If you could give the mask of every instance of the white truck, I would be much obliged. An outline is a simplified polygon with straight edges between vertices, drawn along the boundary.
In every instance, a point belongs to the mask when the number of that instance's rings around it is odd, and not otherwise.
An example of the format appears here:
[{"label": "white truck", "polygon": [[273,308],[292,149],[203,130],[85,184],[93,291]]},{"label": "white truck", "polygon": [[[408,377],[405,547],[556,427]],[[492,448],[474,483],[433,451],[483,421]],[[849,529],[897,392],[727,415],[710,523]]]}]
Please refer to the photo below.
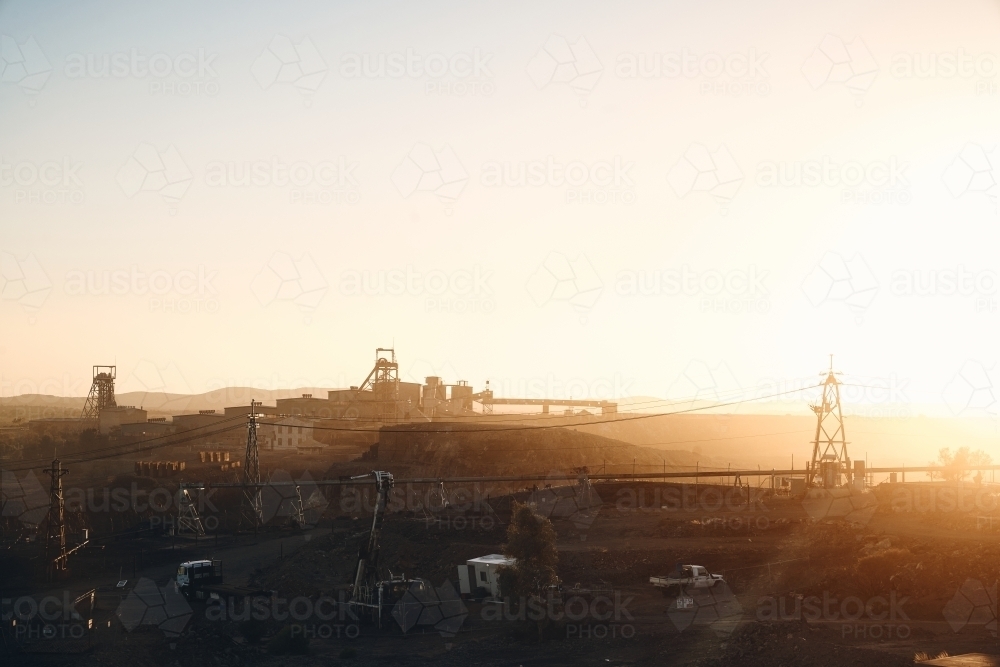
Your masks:
[{"label": "white truck", "polygon": [[668,576],[650,577],[650,583],[663,590],[664,595],[676,595],[686,591],[709,588],[713,588],[720,583],[725,583],[722,575],[709,573],[705,567],[698,565],[681,565]]},{"label": "white truck", "polygon": [[222,561],[217,559],[203,559],[183,562],[179,564],[176,577],[176,584],[179,590],[187,597],[201,600],[212,601],[266,597],[271,597],[273,592],[261,589],[225,584],[223,580]]}]

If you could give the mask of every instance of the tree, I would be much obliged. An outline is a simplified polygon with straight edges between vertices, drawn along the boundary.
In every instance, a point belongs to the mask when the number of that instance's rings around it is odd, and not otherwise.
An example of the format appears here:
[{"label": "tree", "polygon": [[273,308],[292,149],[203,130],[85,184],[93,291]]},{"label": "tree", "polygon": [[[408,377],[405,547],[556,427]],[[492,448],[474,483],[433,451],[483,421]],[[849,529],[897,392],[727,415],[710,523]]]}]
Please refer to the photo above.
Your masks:
[{"label": "tree", "polygon": [[862,594],[870,596],[880,595],[884,596],[890,591],[895,589],[893,578],[911,558],[911,553],[907,550],[896,548],[889,548],[861,558],[855,565],[855,578]]},{"label": "tree", "polygon": [[543,595],[549,587],[557,583],[556,567],[558,563],[558,556],[555,531],[550,520],[536,513],[530,504],[514,503],[511,521],[507,531],[507,542],[503,547],[504,555],[515,560],[514,565],[501,567],[498,573],[501,590],[505,595],[525,598]]},{"label": "tree", "polygon": [[[529,599],[545,599],[550,587],[558,583],[556,572],[558,561],[555,531],[550,520],[536,513],[531,505],[514,502],[511,521],[507,531],[507,542],[503,547],[504,555],[515,560],[513,565],[501,566],[498,571],[501,592],[508,598],[520,598],[522,605]],[[541,641],[548,619],[538,619],[539,642]]]},{"label": "tree", "polygon": [[992,464],[992,458],[985,452],[981,450],[970,451],[969,447],[964,446],[957,449],[953,454],[950,448],[940,448],[937,462],[931,462],[930,465],[937,465],[942,467],[942,471],[933,471],[929,473],[932,479],[938,478],[948,481],[962,481],[968,476],[970,471],[961,468],[974,468],[980,466],[984,467]]}]

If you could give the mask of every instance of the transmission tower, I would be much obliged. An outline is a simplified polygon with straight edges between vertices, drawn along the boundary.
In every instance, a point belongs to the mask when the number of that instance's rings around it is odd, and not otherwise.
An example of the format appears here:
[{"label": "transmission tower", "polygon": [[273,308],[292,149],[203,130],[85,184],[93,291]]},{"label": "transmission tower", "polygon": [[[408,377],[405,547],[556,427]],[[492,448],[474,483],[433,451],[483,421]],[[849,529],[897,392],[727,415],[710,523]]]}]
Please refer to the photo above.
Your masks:
[{"label": "transmission tower", "polygon": [[258,453],[256,410],[262,403],[251,401],[248,429],[243,478],[243,496],[241,504],[239,531],[252,525],[255,536],[262,522],[262,502],[260,482],[259,451]]},{"label": "transmission tower", "polygon": [[82,413],[82,418],[97,420],[102,410],[112,407],[116,407],[114,382],[116,377],[116,366],[102,366],[94,365],[93,370],[93,376],[92,385]]},{"label": "transmission tower", "polygon": [[46,558],[49,562],[54,572],[64,572],[67,568],[68,556],[66,546],[65,506],[62,481],[62,477],[70,472],[62,468],[60,460],[56,459],[52,461],[51,468],[45,469],[45,473],[51,476],[50,491],[50,507],[46,522]]},{"label": "transmission tower", "polygon": [[812,458],[807,474],[807,484],[814,484],[828,488],[841,486],[841,475],[850,475],[850,460],[848,456],[846,436],[840,398],[840,383],[833,370],[832,354],[830,356],[830,366],[823,384],[822,401],[817,405],[809,405],[817,417]]}]

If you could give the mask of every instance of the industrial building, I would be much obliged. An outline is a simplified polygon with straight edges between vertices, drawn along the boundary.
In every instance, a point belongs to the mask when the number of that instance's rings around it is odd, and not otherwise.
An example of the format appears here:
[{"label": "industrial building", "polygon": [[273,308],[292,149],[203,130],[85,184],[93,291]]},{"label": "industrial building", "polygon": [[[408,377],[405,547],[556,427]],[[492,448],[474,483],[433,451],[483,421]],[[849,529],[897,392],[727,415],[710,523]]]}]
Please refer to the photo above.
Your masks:
[{"label": "industrial building", "polygon": [[353,420],[362,422],[391,423],[420,422],[458,417],[472,417],[491,414],[495,405],[538,406],[543,414],[548,414],[551,406],[561,406],[567,408],[598,408],[603,416],[617,413],[617,404],[611,401],[595,400],[570,400],[547,398],[495,398],[488,384],[484,390],[477,392],[467,381],[459,380],[449,385],[439,376],[427,376],[424,383],[399,381],[398,376],[398,364],[393,348],[377,348],[375,366],[361,385],[348,388],[329,391],[325,399],[307,393],[298,398],[278,399],[276,409],[278,414],[316,418]]},{"label": "industrial building", "polygon": [[106,435],[118,429],[127,424],[145,424],[148,418],[147,413],[144,409],[133,406],[116,406],[110,407],[106,407],[99,412],[97,420],[99,433]]},{"label": "industrial building", "polygon": [[[274,406],[256,405],[254,409],[261,419],[263,448],[288,451],[318,451],[322,448],[366,448],[379,441],[378,429],[385,424],[418,423],[440,420],[490,419],[496,405],[537,407],[544,416],[553,405],[565,408],[565,414],[592,414],[587,409],[599,409],[602,416],[615,415],[618,405],[612,401],[545,398],[495,398],[488,384],[478,392],[464,379],[447,384],[440,376],[428,376],[423,383],[399,380],[399,365],[393,348],[377,348],[374,365],[368,375],[359,385],[326,391],[326,397],[306,393],[294,398],[278,398]],[[92,386],[80,418],[31,420],[28,427],[35,433],[75,433],[94,428],[103,434],[131,440],[139,440],[186,432],[195,437],[203,436],[234,447],[246,440],[241,429],[231,429],[235,419],[249,415],[251,409],[248,405],[228,406],[221,412],[206,410],[164,418],[150,419],[142,406],[118,406],[115,399],[116,366],[94,365]],[[351,432],[343,431],[342,420],[351,421]],[[299,431],[308,427],[311,433],[299,440]]]}]

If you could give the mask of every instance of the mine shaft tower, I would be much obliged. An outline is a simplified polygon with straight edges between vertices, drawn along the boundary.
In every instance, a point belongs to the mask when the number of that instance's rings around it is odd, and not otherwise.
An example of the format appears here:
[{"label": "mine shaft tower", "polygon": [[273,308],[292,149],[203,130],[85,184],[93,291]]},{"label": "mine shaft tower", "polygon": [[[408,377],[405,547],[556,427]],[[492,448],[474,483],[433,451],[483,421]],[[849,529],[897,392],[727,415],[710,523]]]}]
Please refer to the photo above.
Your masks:
[{"label": "mine shaft tower", "polygon": [[377,348],[375,365],[360,387],[361,392],[371,390],[376,403],[378,420],[383,423],[389,423],[397,421],[397,405],[399,398],[398,364],[395,355],[394,348]]},{"label": "mine shaft tower", "polygon": [[818,485],[828,488],[841,486],[842,475],[847,475],[849,480],[851,473],[840,396],[840,383],[833,369],[832,355],[830,355],[830,366],[822,386],[822,401],[817,405],[809,405],[817,417],[812,456],[807,475],[807,485]]},{"label": "mine shaft tower", "polygon": [[114,382],[116,378],[116,366],[104,366],[94,365],[93,370],[93,376],[92,385],[81,416],[85,419],[97,420],[102,410],[109,408],[116,407]]}]

